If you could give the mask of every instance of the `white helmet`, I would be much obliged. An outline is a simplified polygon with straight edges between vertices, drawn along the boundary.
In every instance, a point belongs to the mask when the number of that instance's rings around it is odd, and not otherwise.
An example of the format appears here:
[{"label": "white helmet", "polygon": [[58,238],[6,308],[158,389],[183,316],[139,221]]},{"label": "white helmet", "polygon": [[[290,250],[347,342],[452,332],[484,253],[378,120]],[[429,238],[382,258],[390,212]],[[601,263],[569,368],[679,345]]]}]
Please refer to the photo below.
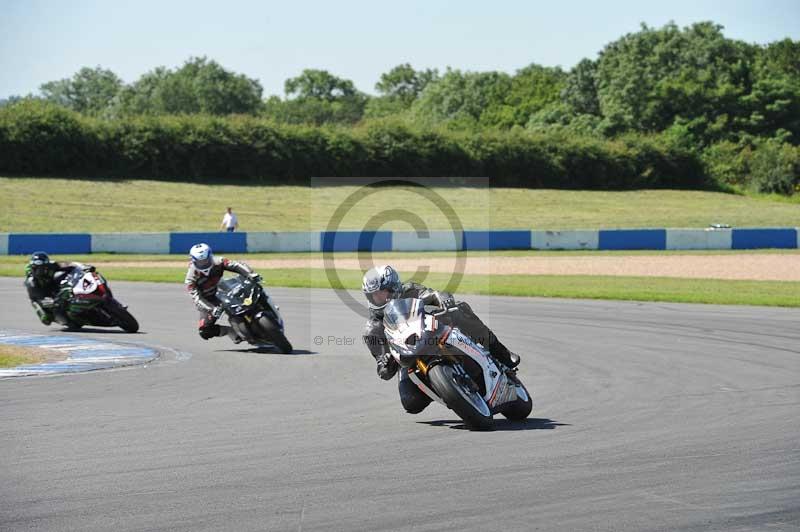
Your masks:
[{"label": "white helmet", "polygon": [[371,309],[381,309],[387,304],[388,300],[397,297],[401,290],[401,282],[399,274],[392,266],[386,265],[374,267],[367,271],[363,277],[362,282],[362,291],[367,299]]},{"label": "white helmet", "polygon": [[195,268],[204,275],[208,274],[214,264],[213,254],[209,245],[205,243],[197,243],[190,250],[190,257]]}]

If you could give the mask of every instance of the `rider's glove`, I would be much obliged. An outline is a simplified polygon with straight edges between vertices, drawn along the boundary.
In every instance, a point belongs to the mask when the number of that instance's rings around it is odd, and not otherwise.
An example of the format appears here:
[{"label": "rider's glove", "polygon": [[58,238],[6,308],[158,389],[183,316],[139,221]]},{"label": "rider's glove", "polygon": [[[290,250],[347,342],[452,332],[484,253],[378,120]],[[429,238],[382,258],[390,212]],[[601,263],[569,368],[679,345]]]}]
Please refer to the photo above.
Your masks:
[{"label": "rider's glove", "polygon": [[397,373],[399,366],[395,359],[386,354],[382,354],[376,359],[377,365],[377,373],[380,378],[384,380],[390,380]]},{"label": "rider's glove", "polygon": [[262,276],[259,274],[255,272],[253,272],[248,275],[249,279],[250,279],[255,282],[261,282],[262,280]]},{"label": "rider's glove", "polygon": [[439,292],[437,295],[440,305],[442,309],[447,309],[457,306],[453,295],[448,292]]},{"label": "rider's glove", "polygon": [[214,320],[217,320],[224,312],[223,308],[220,306],[215,306],[211,311],[211,315]]},{"label": "rider's glove", "polygon": [[96,270],[95,266],[91,265],[84,265],[83,267],[83,271],[88,272],[95,272]]}]

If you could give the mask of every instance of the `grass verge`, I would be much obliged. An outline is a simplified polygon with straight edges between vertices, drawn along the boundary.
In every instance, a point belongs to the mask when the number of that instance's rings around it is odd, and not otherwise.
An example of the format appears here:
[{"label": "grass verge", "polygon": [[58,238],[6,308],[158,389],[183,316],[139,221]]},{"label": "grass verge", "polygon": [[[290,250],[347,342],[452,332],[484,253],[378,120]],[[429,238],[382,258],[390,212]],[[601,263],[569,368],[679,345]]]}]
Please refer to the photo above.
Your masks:
[{"label": "grass verge", "polygon": [[[348,205],[348,213],[341,221],[340,229],[360,229],[375,215],[384,222],[386,209],[401,207],[412,210],[432,229],[446,229],[451,226],[438,205],[419,196],[419,189],[386,186],[365,201],[353,202],[347,199],[358,188],[351,186],[326,187],[274,186],[227,184],[181,183],[147,180],[106,180],[0,177],[0,232],[50,232],[55,231],[92,232],[217,231],[225,208],[232,205],[243,231],[323,230],[338,207]],[[800,197],[756,196],[730,193],[674,190],[587,191],[452,187],[432,189],[451,203],[464,228],[518,228],[563,229],[632,227],[706,227],[711,223],[727,223],[734,226],[794,226],[800,218]],[[409,230],[407,222],[388,220],[382,229]],[[87,208],[85,200],[87,190],[104,201]]]},{"label": "grass verge", "polygon": [[65,358],[61,354],[46,350],[0,344],[0,368],[6,368],[29,364],[35,364],[60,358]]},{"label": "grass verge", "polygon": [[[739,305],[800,307],[800,282],[750,281],[656,277],[510,275],[470,275],[464,277],[457,290],[457,294],[479,294],[512,296],[623,300]],[[359,289],[362,273],[357,270],[338,270],[341,285],[333,286],[322,269],[271,269],[262,271],[267,286],[307,288],[334,288]],[[158,267],[144,268],[108,266],[102,270],[112,284],[116,281],[181,282],[185,273],[183,268]],[[416,279],[432,287],[444,288],[450,279],[450,274],[430,273],[425,279]],[[19,266],[0,264],[0,276],[17,276],[21,277]],[[401,272],[407,278],[414,272]]]},{"label": "grass verge", "polygon": [[[752,250],[620,250],[519,250],[469,251],[466,256],[472,258],[491,257],[551,257],[596,256],[719,255],[776,254],[800,254],[800,249],[754,249]],[[52,261],[75,261],[102,267],[104,263],[135,262],[157,263],[164,262],[184,262],[188,264],[188,255],[184,254],[167,255],[163,254],[124,254],[99,253],[79,255],[50,255]],[[294,253],[271,253],[223,254],[229,257],[248,261],[252,260],[291,259],[323,259],[323,252],[296,252]],[[454,257],[457,253],[449,251],[433,251],[431,252],[376,252],[368,255],[377,261],[388,262],[397,259],[404,259],[446,257]],[[29,255],[0,255],[0,275],[15,275],[23,273]],[[341,259],[357,259],[361,254],[357,252],[336,252],[335,257]],[[3,267],[16,268],[12,274],[1,273],[8,270]]]}]

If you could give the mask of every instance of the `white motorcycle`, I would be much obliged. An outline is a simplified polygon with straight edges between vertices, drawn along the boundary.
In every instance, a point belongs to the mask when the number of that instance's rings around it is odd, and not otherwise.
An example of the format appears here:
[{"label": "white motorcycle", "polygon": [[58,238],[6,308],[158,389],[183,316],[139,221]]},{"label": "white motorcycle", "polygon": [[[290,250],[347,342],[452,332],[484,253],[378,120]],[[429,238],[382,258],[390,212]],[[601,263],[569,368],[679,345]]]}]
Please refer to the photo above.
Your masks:
[{"label": "white motorcycle", "polygon": [[527,418],[533,408],[530,395],[514,371],[507,368],[492,358],[487,350],[464,334],[458,328],[446,324],[443,317],[447,312],[432,306],[426,307],[421,299],[408,298],[389,301],[384,310],[384,324],[390,353],[421,391],[433,400],[453,410],[470,429],[485,430],[492,427],[494,414],[499,413],[512,420],[521,420]]}]

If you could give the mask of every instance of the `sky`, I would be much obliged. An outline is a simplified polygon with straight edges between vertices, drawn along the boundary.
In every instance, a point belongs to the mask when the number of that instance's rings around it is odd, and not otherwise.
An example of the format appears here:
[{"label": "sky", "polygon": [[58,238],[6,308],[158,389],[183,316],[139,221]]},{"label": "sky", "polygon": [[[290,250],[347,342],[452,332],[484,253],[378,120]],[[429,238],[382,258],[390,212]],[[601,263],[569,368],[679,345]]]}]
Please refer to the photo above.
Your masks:
[{"label": "sky", "polygon": [[641,22],[658,28],[671,21],[683,26],[708,19],[725,27],[726,37],[762,44],[788,37],[800,41],[800,0],[677,0],[654,2],[638,0],[574,1],[447,1],[443,0],[275,2],[271,1],[141,0],[134,2],[87,0],[56,1],[1,0],[0,11],[0,98],[37,92],[43,82],[70,77],[83,66],[109,68],[129,84],[157,66],[178,67],[192,56],[207,56],[229,69],[260,81],[265,95],[283,95],[283,82],[309,68],[325,69],[340,77],[352,80],[358,89],[371,94],[381,74],[402,63],[410,63],[416,69],[449,67],[473,71],[497,70],[511,73],[531,63],[569,69],[583,58],[594,58],[604,45],[640,28]]}]

